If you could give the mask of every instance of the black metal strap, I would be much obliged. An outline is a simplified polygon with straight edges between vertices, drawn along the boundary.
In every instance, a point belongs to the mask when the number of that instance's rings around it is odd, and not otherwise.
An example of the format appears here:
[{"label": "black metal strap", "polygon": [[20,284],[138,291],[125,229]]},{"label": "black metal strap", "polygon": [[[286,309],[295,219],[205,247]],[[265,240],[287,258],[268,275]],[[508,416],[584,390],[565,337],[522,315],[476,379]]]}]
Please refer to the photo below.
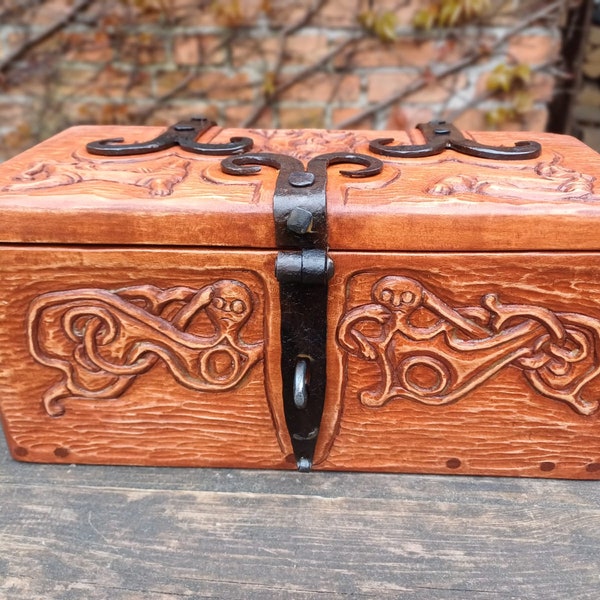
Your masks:
[{"label": "black metal strap", "polygon": [[327,217],[326,194],[327,170],[329,166],[347,163],[361,165],[363,169],[339,171],[346,177],[368,177],[380,173],[384,165],[379,159],[365,155],[346,153],[325,154],[313,158],[305,169],[302,162],[290,156],[265,153],[256,153],[227,158],[220,163],[224,172],[236,175],[250,175],[258,173],[261,165],[279,169],[274,196],[274,217],[277,247],[283,249],[278,253],[275,272],[280,290],[281,334],[281,369],[284,411],[298,470],[305,472],[311,469],[322,416],[326,389],[326,358],[328,282],[333,273],[333,263],[327,253]]},{"label": "black metal strap", "polygon": [[394,140],[393,138],[381,138],[371,141],[368,148],[376,154],[395,157],[414,158],[436,155],[447,149],[452,149],[461,153],[481,158],[501,160],[517,160],[537,158],[541,152],[541,145],[534,141],[519,141],[513,146],[495,146],[485,145],[467,138],[453,125],[444,121],[431,121],[433,122],[417,124],[417,128],[423,133],[427,143],[420,145],[391,145]]},{"label": "black metal strap", "polygon": [[184,150],[199,154],[215,156],[229,155],[247,151],[253,147],[253,140],[246,137],[231,137],[229,143],[216,144],[208,143],[201,143],[196,141],[201,135],[217,124],[205,117],[192,117],[191,119],[178,122],[152,140],[125,144],[123,138],[113,138],[98,140],[87,144],[86,149],[93,154],[111,156],[120,156],[146,154],[163,150],[178,145]]}]

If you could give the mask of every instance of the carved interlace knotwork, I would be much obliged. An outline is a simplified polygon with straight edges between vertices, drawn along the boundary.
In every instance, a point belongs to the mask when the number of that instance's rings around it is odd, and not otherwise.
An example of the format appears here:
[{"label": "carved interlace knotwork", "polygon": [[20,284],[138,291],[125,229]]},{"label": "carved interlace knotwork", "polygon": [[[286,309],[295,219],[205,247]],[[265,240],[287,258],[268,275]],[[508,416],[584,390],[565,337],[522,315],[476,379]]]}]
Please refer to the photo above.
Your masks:
[{"label": "carved interlace knotwork", "polygon": [[336,338],[345,351],[361,360],[377,362],[381,375],[378,384],[360,392],[360,400],[366,406],[379,407],[394,399],[407,399],[430,405],[444,405],[457,401],[508,366],[519,368],[533,389],[546,397],[564,402],[583,415],[590,415],[598,409],[599,400],[582,397],[585,386],[600,373],[600,320],[583,314],[560,312],[525,304],[503,304],[495,293],[482,297],[481,305],[453,308],[417,281],[404,276],[384,276],[374,284],[371,291],[372,303],[361,305],[349,311],[340,321]]},{"label": "carved interlace knotwork", "polygon": [[331,130],[297,129],[295,130],[249,130],[248,134],[255,140],[256,151],[281,154],[282,153],[288,154],[302,161],[308,161],[317,155],[338,152],[365,152],[368,147],[368,137],[358,132]]},{"label": "carved interlace knotwork", "polygon": [[31,305],[28,317],[29,350],[37,362],[64,372],[62,379],[47,390],[43,397],[44,408],[53,417],[64,413],[64,403],[70,399],[105,400],[120,397],[139,376],[149,371],[157,362],[162,361],[179,384],[193,390],[216,392],[228,390],[238,385],[248,372],[263,357],[263,342],[248,343],[241,337],[244,326],[252,318],[256,301],[249,288],[240,281],[224,279],[199,289],[175,287],[164,290],[150,285],[130,287],[115,291],[99,289],[81,289],[48,293],[36,298]]}]

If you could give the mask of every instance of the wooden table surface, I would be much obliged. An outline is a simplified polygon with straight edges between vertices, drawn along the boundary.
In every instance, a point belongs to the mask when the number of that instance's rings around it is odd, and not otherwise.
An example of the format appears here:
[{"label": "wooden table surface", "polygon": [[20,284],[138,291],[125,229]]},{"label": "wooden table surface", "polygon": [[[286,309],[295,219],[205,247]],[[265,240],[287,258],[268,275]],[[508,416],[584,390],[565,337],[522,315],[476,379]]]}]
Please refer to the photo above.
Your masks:
[{"label": "wooden table surface", "polygon": [[295,472],[38,465],[14,462],[0,441],[0,598],[9,600],[134,599],[152,600],[267,598],[310,599],[314,598],[501,599],[598,599],[600,595],[600,482],[340,473],[299,474]]}]

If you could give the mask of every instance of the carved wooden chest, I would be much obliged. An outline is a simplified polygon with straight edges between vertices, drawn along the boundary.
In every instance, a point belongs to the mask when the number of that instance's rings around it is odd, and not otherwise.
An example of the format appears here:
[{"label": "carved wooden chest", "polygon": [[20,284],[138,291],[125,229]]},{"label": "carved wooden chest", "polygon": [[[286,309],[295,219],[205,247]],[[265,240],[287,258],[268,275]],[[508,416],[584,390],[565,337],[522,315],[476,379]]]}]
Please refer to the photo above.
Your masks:
[{"label": "carved wooden chest", "polygon": [[575,139],[562,136],[498,133],[462,134],[449,124],[434,122],[411,132],[382,132],[223,130],[199,117],[167,129],[145,127],[76,127],[0,165],[0,227],[3,298],[0,304],[0,410],[10,452],[18,460],[43,462],[357,470],[591,478],[600,478],[600,199],[595,190],[600,156]]}]

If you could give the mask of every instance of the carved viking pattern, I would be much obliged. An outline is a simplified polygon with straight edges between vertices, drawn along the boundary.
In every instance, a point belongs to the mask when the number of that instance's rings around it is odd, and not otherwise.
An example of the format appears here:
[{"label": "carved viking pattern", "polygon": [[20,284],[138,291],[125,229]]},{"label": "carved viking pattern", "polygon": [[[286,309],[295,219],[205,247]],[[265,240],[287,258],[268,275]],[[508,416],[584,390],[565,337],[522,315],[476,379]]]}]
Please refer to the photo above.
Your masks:
[{"label": "carved viking pattern", "polygon": [[360,400],[366,406],[379,407],[392,400],[405,399],[436,406],[449,404],[459,400],[508,366],[519,368],[533,389],[547,398],[564,402],[583,415],[590,415],[598,409],[599,400],[584,397],[585,386],[600,374],[600,320],[582,314],[552,311],[546,308],[523,304],[503,304],[495,293],[482,297],[481,306],[451,307],[416,280],[401,276],[384,276],[374,284],[371,291],[372,303],[359,306],[349,311],[340,321],[337,332],[337,340],[345,351],[361,360],[377,362],[381,375],[378,386],[361,391]]},{"label": "carved viking pattern", "polygon": [[174,153],[151,158],[123,159],[90,159],[74,153],[69,161],[44,160],[32,165],[20,175],[13,178],[14,182],[0,190],[11,193],[29,192],[73,185],[85,182],[105,182],[130,186],[135,195],[145,191],[147,195],[158,198],[170,196],[177,185],[187,178],[190,170],[191,161]]},{"label": "carved viking pattern", "polygon": [[31,305],[28,317],[29,349],[37,362],[63,371],[63,378],[43,395],[44,408],[52,417],[64,414],[64,402],[70,399],[105,400],[118,398],[129,388],[138,376],[149,371],[159,360],[164,362],[174,379],[183,386],[202,392],[219,392],[234,388],[263,356],[263,342],[246,343],[240,334],[254,311],[255,300],[248,287],[239,281],[223,279],[199,289],[175,287],[164,290],[150,285],[130,287],[115,291],[99,289],[84,289],[47,293],[35,299]]}]

